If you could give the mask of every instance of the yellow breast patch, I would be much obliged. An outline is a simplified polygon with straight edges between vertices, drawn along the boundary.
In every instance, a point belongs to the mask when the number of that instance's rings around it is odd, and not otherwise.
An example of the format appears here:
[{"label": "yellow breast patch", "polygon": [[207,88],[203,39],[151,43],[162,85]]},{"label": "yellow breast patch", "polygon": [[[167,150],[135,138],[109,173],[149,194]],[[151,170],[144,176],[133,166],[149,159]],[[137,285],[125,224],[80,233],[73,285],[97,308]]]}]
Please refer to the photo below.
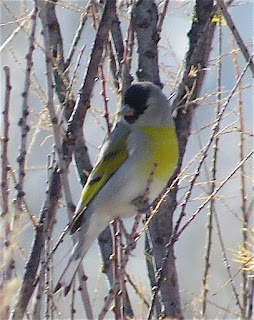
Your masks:
[{"label": "yellow breast patch", "polygon": [[148,161],[144,161],[143,170],[146,175],[150,175],[156,166],[154,173],[154,177],[164,181],[168,181],[171,176],[176,168],[178,161],[179,153],[178,146],[178,142],[175,130],[173,126],[169,126],[165,127],[140,127],[140,131],[149,137],[150,142],[149,145],[150,156]]}]

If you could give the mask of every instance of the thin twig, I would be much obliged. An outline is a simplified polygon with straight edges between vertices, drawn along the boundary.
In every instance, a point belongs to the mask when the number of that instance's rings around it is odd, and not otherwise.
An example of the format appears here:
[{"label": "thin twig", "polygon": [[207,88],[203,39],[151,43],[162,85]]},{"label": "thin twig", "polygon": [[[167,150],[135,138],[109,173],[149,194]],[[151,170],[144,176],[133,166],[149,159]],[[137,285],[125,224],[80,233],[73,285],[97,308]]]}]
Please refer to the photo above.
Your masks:
[{"label": "thin twig", "polygon": [[165,19],[169,3],[169,0],[165,0],[164,3],[162,12],[159,15],[159,19],[157,27],[158,33],[158,35],[160,35],[162,30],[162,26]]},{"label": "thin twig", "polygon": [[[206,148],[203,153],[203,155],[199,162],[198,166],[194,175],[191,180],[189,188],[187,192],[186,193],[185,200],[182,202],[181,207],[181,212],[177,221],[176,224],[174,233],[177,234],[177,231],[184,216],[186,215],[185,210],[191,195],[191,192],[198,177],[200,173],[200,170],[202,165],[215,138],[222,118],[225,111],[238,86],[246,72],[248,68],[250,62],[248,62],[245,66],[242,72],[237,79],[237,80],[233,88],[227,98],[225,102],[222,106],[219,114],[218,115],[213,127],[213,131],[211,136],[206,146]],[[251,55],[250,60],[252,57]]]},{"label": "thin twig", "polygon": [[[130,19],[127,31],[127,37],[124,42],[124,47],[123,58],[119,69],[120,75],[122,79],[121,90],[121,95],[122,99],[123,99],[125,91],[130,85],[133,79],[131,72],[132,56],[134,48],[135,40],[134,36],[134,32],[132,24],[132,19]],[[121,101],[122,105],[123,101]]]},{"label": "thin twig", "polygon": [[[18,23],[18,27],[12,31],[11,35],[4,41],[0,47],[0,53],[4,50],[7,45],[13,40],[17,33],[18,34],[22,29],[24,32],[24,28],[25,26],[31,18],[31,17],[33,14],[33,9],[28,15],[20,19],[14,19],[14,22],[17,23]],[[1,1],[1,5],[4,5],[5,7],[5,1]],[[20,20],[22,19],[23,21]]]},{"label": "thin twig", "polygon": [[80,19],[80,23],[78,28],[76,32],[71,46],[67,57],[65,62],[64,67],[65,71],[69,67],[74,54],[76,52],[78,43],[80,41],[83,30],[88,18],[88,15],[92,5],[92,1],[89,1],[89,2],[85,10],[86,12],[81,15]]},{"label": "thin twig", "polygon": [[252,73],[253,76],[254,74],[254,64],[252,60],[251,56],[238,31],[231,17],[223,0],[217,0],[217,3],[221,10],[225,19],[226,19],[228,25],[244,57]]},{"label": "thin twig", "polygon": [[196,217],[198,214],[210,201],[221,189],[230,179],[241,167],[254,153],[254,150],[251,150],[243,160],[239,162],[239,163],[221,183],[214,191],[214,192],[210,194],[207,198],[199,207],[193,214],[189,219],[183,226],[179,231],[175,230],[174,237],[174,241],[178,241],[177,240],[182,233],[188,226]]},{"label": "thin twig", "polygon": [[[107,82],[104,71],[103,63],[102,61],[99,65],[99,75],[101,79],[102,85],[102,90],[101,94],[103,97],[104,101],[104,105],[105,109],[104,116],[106,121],[107,131],[108,135],[111,131],[112,125],[109,118],[109,110],[108,105],[109,99],[107,98],[106,87],[106,82]],[[93,26],[94,30],[97,30],[97,17],[96,19],[97,8],[95,5],[95,3],[93,3],[91,9],[92,16],[93,22]],[[109,44],[109,39],[108,41],[108,46]]]},{"label": "thin twig", "polygon": [[106,84],[107,80],[106,80],[104,71],[103,66],[103,64],[100,64],[99,68],[102,85],[102,90],[101,95],[103,96],[105,112],[104,110],[104,115],[106,122],[108,135],[110,133],[112,128],[112,124],[110,120],[109,113],[109,105],[108,107],[109,100],[107,96],[106,88]]},{"label": "thin twig", "polygon": [[[215,199],[213,198],[210,203],[208,216],[207,233],[207,240],[205,260],[205,266],[203,280],[202,306],[202,316],[205,317],[206,315],[207,300],[208,290],[208,278],[209,272],[211,265],[210,261],[211,257],[212,243],[213,221],[213,217],[215,209]],[[222,53],[222,27],[219,22],[219,49],[218,56],[219,56],[218,60],[217,81],[217,103],[216,118],[218,117],[220,112],[221,106],[221,93],[222,85],[221,81],[222,71],[222,63],[221,59]],[[219,139],[220,135],[216,135],[214,140],[213,149],[212,167],[211,170],[212,172],[211,187],[210,194],[215,190],[217,178],[217,171],[218,149]],[[220,130],[220,126],[218,123],[217,132]]]},{"label": "thin twig", "polygon": [[24,90],[22,94],[23,101],[22,106],[22,114],[18,124],[21,128],[21,143],[17,160],[19,166],[18,177],[18,182],[16,186],[17,193],[16,200],[16,207],[18,211],[22,212],[22,202],[25,195],[24,189],[25,167],[26,150],[27,142],[27,135],[30,130],[30,128],[27,122],[27,117],[29,114],[28,100],[29,92],[31,81],[30,82],[33,64],[33,53],[35,49],[35,33],[36,29],[38,8],[35,6],[32,16],[31,15],[32,25],[31,34],[29,40],[29,48],[27,56],[26,54],[27,65],[26,63],[25,83]]},{"label": "thin twig", "polygon": [[[241,188],[240,186],[241,200],[242,222],[242,245],[247,251],[248,231],[250,227],[249,224],[249,219],[247,209],[246,183],[246,177],[245,166],[243,165],[240,170]],[[240,162],[244,157],[245,152],[244,121],[243,107],[242,90],[242,83],[239,83],[238,100],[239,127],[240,133],[239,131],[240,139],[239,152],[239,156]],[[247,290],[247,278],[248,274],[246,270],[242,269],[242,299],[243,315],[246,316],[247,314],[247,295],[248,297]],[[236,47],[234,39],[233,38],[232,44],[234,49],[233,52],[233,60],[237,78],[240,74],[239,64],[237,59]]]},{"label": "thin twig", "polygon": [[[104,10],[99,26],[95,41],[92,49],[90,61],[88,66],[86,75],[82,85],[78,99],[77,99],[75,108],[69,123],[66,136],[67,140],[65,146],[68,150],[65,151],[69,154],[72,149],[70,146],[78,137],[80,132],[81,132],[86,112],[89,107],[90,97],[98,71],[98,67],[101,62],[103,51],[107,42],[108,35],[110,27],[112,22],[112,18],[115,13],[116,7],[116,0],[108,0],[105,5]],[[69,156],[66,155],[68,160]]]},{"label": "thin twig", "polygon": [[[236,303],[236,304],[239,308],[241,313],[242,319],[245,319],[245,309],[243,309],[243,307],[240,301],[239,296],[236,290],[236,288],[234,284],[233,276],[231,270],[231,269],[228,258],[226,252],[226,250],[222,236],[219,220],[218,216],[216,212],[214,212],[214,217],[217,229],[217,233],[218,235],[221,248],[222,251],[223,261],[225,265],[228,275],[229,280],[233,291]],[[243,164],[237,169],[240,169],[242,165],[243,165],[245,161],[241,160],[243,161],[239,162]],[[232,176],[231,174],[230,178]]]},{"label": "thin twig", "polygon": [[4,66],[5,75],[6,83],[5,98],[4,109],[2,113],[3,115],[3,127],[4,129],[2,143],[2,152],[1,156],[2,172],[1,179],[2,201],[2,211],[1,215],[4,216],[9,212],[8,199],[9,195],[8,184],[8,173],[9,169],[8,160],[8,152],[9,130],[9,124],[10,126],[9,119],[10,101],[11,91],[12,87],[10,83],[10,70],[8,66]]},{"label": "thin twig", "polygon": [[106,299],[103,307],[98,317],[98,320],[102,320],[105,316],[110,306],[110,305],[118,291],[119,291],[120,281],[124,275],[125,273],[125,269],[129,259],[130,253],[134,250],[136,246],[137,236],[137,229],[141,219],[143,211],[143,209],[142,208],[142,213],[138,213],[135,218],[131,233],[128,238],[126,247],[124,251],[124,256],[122,260],[121,266],[119,270],[119,273],[117,281],[114,284],[109,292],[109,294]]},{"label": "thin twig", "polygon": [[113,262],[113,280],[116,285],[117,283],[117,285],[119,289],[116,293],[114,297],[115,304],[113,310],[115,315],[115,319],[121,319],[121,295],[120,297],[121,284],[122,280],[119,273],[120,260],[119,262],[120,255],[119,250],[120,252],[120,232],[119,228],[118,219],[115,219],[113,223],[113,254],[111,258]]}]

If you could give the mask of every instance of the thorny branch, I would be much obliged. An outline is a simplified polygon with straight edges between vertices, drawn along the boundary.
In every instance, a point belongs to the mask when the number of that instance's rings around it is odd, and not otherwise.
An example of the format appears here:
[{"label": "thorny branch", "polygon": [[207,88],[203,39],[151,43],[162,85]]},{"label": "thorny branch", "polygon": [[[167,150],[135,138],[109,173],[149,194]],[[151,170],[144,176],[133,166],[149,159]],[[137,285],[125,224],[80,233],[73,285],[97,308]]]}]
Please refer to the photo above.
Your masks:
[{"label": "thorny branch", "polygon": [[12,87],[10,83],[10,71],[9,67],[5,66],[4,68],[6,80],[5,103],[3,113],[2,111],[3,117],[3,128],[4,128],[2,144],[2,155],[1,153],[2,165],[1,185],[2,195],[2,211],[1,216],[5,216],[9,211],[8,200],[9,191],[8,190],[8,173],[9,169],[8,160],[8,152],[9,130],[9,125],[10,125],[9,121],[10,99],[11,91]]},{"label": "thorny branch", "polygon": [[33,52],[35,49],[34,41],[35,43],[35,35],[37,19],[38,8],[36,6],[31,17],[32,23],[32,27],[31,34],[29,40],[29,49],[28,53],[26,57],[27,62],[26,69],[25,85],[24,90],[22,94],[23,101],[22,108],[22,114],[18,124],[21,128],[21,145],[19,150],[19,154],[17,160],[19,167],[18,182],[16,186],[17,194],[16,203],[16,207],[18,211],[22,212],[22,202],[25,195],[24,188],[25,166],[26,149],[27,141],[27,135],[30,130],[30,128],[27,122],[27,118],[29,114],[29,108],[28,103],[29,91],[31,83],[30,81],[33,64]]},{"label": "thorny branch", "polygon": [[[1,161],[2,165],[2,178],[1,182],[2,200],[2,211],[0,216],[2,227],[4,230],[4,244],[1,243],[1,250],[0,261],[4,259],[1,258],[4,256],[4,249],[8,249],[10,246],[10,240],[11,226],[10,219],[6,219],[9,212],[9,208],[8,201],[9,201],[8,178],[9,167],[8,162],[8,152],[9,130],[9,121],[10,101],[11,91],[12,87],[10,81],[10,71],[9,67],[5,66],[4,68],[6,81],[5,100],[4,109],[2,113],[3,115],[3,126],[4,130],[3,134],[2,147]],[[4,287],[12,277],[14,265],[15,262],[13,258],[13,254],[12,249],[7,262],[6,260],[5,270],[1,271],[0,288],[0,299],[4,294]],[[10,306],[4,306],[2,310],[2,315],[5,319],[9,317],[10,310]]]}]

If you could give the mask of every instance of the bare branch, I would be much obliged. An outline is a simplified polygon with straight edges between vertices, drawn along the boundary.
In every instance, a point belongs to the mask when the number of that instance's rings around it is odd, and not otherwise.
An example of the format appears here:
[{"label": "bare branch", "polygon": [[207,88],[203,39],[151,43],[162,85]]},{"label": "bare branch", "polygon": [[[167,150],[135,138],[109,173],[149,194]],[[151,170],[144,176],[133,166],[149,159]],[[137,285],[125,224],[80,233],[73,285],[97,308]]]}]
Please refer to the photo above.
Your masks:
[{"label": "bare branch", "polygon": [[3,216],[7,214],[9,210],[8,201],[8,197],[9,193],[8,188],[8,173],[9,169],[8,160],[8,152],[9,130],[9,117],[10,103],[10,99],[11,91],[12,87],[10,83],[10,70],[8,66],[5,66],[4,68],[6,80],[6,84],[5,99],[4,109],[2,113],[3,115],[3,128],[4,128],[2,144],[2,146],[3,144],[1,157],[2,161],[1,189],[2,191],[2,211],[1,215]]},{"label": "bare branch", "polygon": [[108,36],[115,10],[116,0],[111,0],[113,1],[107,0],[105,6],[104,11],[101,19],[96,37],[92,50],[91,56],[88,67],[86,75],[82,86],[80,90],[79,96],[76,102],[75,108],[68,125],[67,136],[69,143],[74,143],[76,140],[82,128],[86,112],[89,107],[90,98],[91,94],[97,74],[99,65],[101,61],[102,57],[103,51],[107,42]]},{"label": "bare branch", "polygon": [[226,19],[228,25],[244,57],[247,63],[249,60],[249,67],[251,71],[253,76],[254,76],[254,64],[251,57],[250,58],[250,54],[239,33],[231,17],[223,0],[217,0],[217,3],[221,10],[225,19]]},{"label": "bare branch", "polygon": [[16,186],[17,191],[16,206],[19,211],[22,211],[22,203],[25,193],[23,189],[24,186],[25,168],[26,146],[27,142],[27,135],[30,130],[30,128],[27,123],[27,117],[29,114],[28,99],[30,86],[31,82],[30,81],[33,64],[33,52],[35,48],[34,44],[35,40],[35,35],[37,20],[36,22],[38,9],[36,6],[31,17],[32,22],[32,26],[31,33],[29,40],[29,49],[28,53],[26,57],[27,63],[26,68],[25,85],[24,90],[22,94],[23,101],[22,108],[22,114],[18,124],[21,128],[21,144],[17,161],[19,165],[19,169],[18,182]]},{"label": "bare branch", "polygon": [[86,12],[80,16],[80,23],[75,35],[70,49],[64,65],[64,70],[67,70],[69,67],[79,41],[80,41],[82,33],[88,18],[88,15],[92,5],[92,1],[89,1],[89,2],[85,10]]},{"label": "bare branch", "polygon": [[157,27],[158,15],[156,4],[153,1],[146,0],[142,1],[138,1],[135,5],[132,11],[132,18],[133,26],[134,30],[137,35],[138,47],[139,63],[138,65],[137,76],[140,81],[152,81],[156,84],[162,87],[160,80],[159,74],[158,63],[158,52],[157,45],[159,38]]},{"label": "bare branch", "polygon": [[[205,317],[206,315],[208,289],[209,272],[211,265],[210,261],[211,261],[212,242],[213,228],[213,218],[215,210],[215,199],[213,198],[210,203],[209,208],[208,220],[207,227],[207,236],[206,253],[204,258],[205,260],[205,264],[203,281],[202,304],[202,316]],[[217,103],[216,114],[218,118],[221,108],[221,101],[222,79],[222,63],[221,59],[222,53],[222,27],[219,23],[219,48],[218,52],[219,58],[218,64],[217,79]],[[219,135],[217,135],[214,140],[213,147],[213,151],[212,166],[211,171],[212,173],[210,193],[214,191],[216,186],[217,176],[218,154]],[[220,124],[218,124],[217,131],[218,133]]]}]

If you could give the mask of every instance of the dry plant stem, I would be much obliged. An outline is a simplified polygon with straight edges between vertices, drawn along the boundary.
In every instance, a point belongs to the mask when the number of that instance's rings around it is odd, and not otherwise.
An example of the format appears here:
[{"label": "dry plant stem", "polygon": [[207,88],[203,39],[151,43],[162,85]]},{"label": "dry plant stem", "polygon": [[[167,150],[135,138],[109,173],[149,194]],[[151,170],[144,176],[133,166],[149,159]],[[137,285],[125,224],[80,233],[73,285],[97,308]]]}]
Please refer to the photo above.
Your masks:
[{"label": "dry plant stem", "polygon": [[[8,187],[8,173],[9,169],[8,160],[8,152],[9,130],[9,118],[10,102],[11,90],[12,88],[10,82],[10,71],[9,67],[5,66],[4,69],[6,82],[5,99],[3,115],[3,126],[4,130],[3,135],[1,160],[2,168],[2,180],[1,184],[2,198],[2,212],[0,217],[1,223],[4,227],[4,241],[3,246],[1,252],[0,260],[1,264],[5,265],[5,269],[1,272],[0,287],[0,297],[6,294],[5,286],[12,277],[15,262],[13,258],[13,251],[11,247],[10,239],[11,235],[11,226],[10,219],[8,219],[9,208],[8,205],[8,194],[9,196]],[[6,306],[2,310],[2,319],[8,319],[10,314],[10,306]],[[3,257],[4,249],[9,250],[8,261],[3,262]]]},{"label": "dry plant stem", "polygon": [[[55,145],[58,162],[58,167],[60,174],[63,189],[66,203],[69,214],[69,216],[72,216],[72,212],[71,208],[73,208],[73,201],[72,203],[70,188],[68,180],[68,174],[67,176],[68,171],[66,170],[65,163],[62,159],[62,151],[61,147],[62,143],[61,138],[61,131],[58,123],[58,119],[55,111],[54,102],[54,85],[52,77],[53,72],[52,63],[53,58],[51,49],[49,45],[50,41],[49,36],[49,28],[44,28],[43,33],[44,42],[45,50],[46,68],[47,88],[48,97],[47,106],[52,126],[53,134]],[[37,0],[40,8],[40,13],[41,19],[47,26],[47,20],[45,4],[42,0]]]},{"label": "dry plant stem", "polygon": [[106,81],[107,83],[105,76],[102,63],[99,67],[99,68],[102,85],[102,93],[101,93],[103,97],[104,101],[104,105],[105,109],[104,115],[106,122],[108,135],[111,131],[112,125],[109,118],[109,110],[108,105],[109,99],[107,98],[106,87]]},{"label": "dry plant stem", "polygon": [[40,5],[40,9],[39,16],[40,16],[43,29],[47,32],[47,47],[50,48],[50,62],[53,66],[53,72],[55,81],[54,85],[55,91],[61,104],[65,101],[67,85],[69,82],[68,75],[65,71],[64,64],[63,41],[60,30],[60,26],[55,12],[56,1],[44,1],[44,5]]},{"label": "dry plant stem", "polygon": [[179,237],[182,233],[188,226],[196,217],[198,214],[211,200],[221,189],[228,181],[241,167],[249,158],[251,158],[254,153],[254,150],[251,150],[243,160],[239,162],[239,163],[234,169],[221,183],[214,191],[214,192],[210,194],[207,198],[193,214],[188,220],[182,227],[179,231],[176,230],[179,230],[175,228],[174,237],[173,242],[177,241]]},{"label": "dry plant stem", "polygon": [[110,59],[110,67],[114,80],[114,84],[118,91],[120,88],[122,72],[122,68],[124,52],[124,48],[123,37],[122,32],[120,26],[120,22],[117,14],[115,14],[115,15],[112,22],[111,29],[111,35],[108,47]]},{"label": "dry plant stem", "polygon": [[[108,100],[106,90],[106,80],[103,67],[103,62],[101,62],[99,66],[99,75],[101,79],[102,85],[102,90],[101,95],[103,96],[105,109],[104,116],[106,121],[107,129],[107,133],[109,134],[111,130],[112,126],[109,119],[108,102]],[[93,26],[96,31],[97,28],[96,15],[95,13],[96,9],[95,4],[92,4],[91,9],[93,21]]]},{"label": "dry plant stem", "polygon": [[10,70],[8,66],[6,66],[3,68],[5,72],[6,86],[5,95],[4,110],[2,111],[3,117],[3,135],[2,146],[1,163],[2,167],[1,171],[1,180],[2,202],[2,209],[1,216],[5,216],[9,211],[8,198],[9,194],[8,187],[8,173],[9,169],[8,160],[8,152],[9,130],[9,119],[10,101],[11,91],[12,87],[10,81]]},{"label": "dry plant stem", "polygon": [[85,14],[81,14],[79,27],[78,28],[76,32],[70,49],[68,55],[64,64],[64,70],[67,70],[69,67],[72,60],[73,56],[77,49],[76,49],[79,42],[86,23],[88,18],[88,15],[92,5],[92,1],[89,1],[89,2],[85,10]]},{"label": "dry plant stem", "polygon": [[149,307],[149,303],[146,299],[143,293],[132,280],[129,274],[127,273],[125,273],[126,278],[128,282],[132,287],[137,295],[138,295],[140,299],[144,304],[148,309]]},{"label": "dry plant stem", "polygon": [[121,262],[121,266],[118,272],[118,276],[119,275],[117,280],[113,285],[106,299],[103,307],[98,317],[98,320],[103,320],[115,296],[119,290],[120,280],[121,279],[123,278],[125,273],[125,269],[129,259],[129,255],[130,255],[132,251],[136,246],[136,242],[138,238],[137,235],[137,229],[141,219],[142,215],[142,213],[138,213],[135,219],[132,229],[131,233],[128,238],[127,240],[127,244],[125,249],[124,256]]},{"label": "dry plant stem", "polygon": [[[19,30],[24,30],[24,27],[27,22],[32,17],[30,16],[34,13],[33,12],[32,10],[28,15],[22,18],[23,21],[19,21],[21,20],[15,18],[14,20],[18,23],[18,27],[15,29],[13,31],[9,37],[4,41],[0,47],[0,54],[4,48],[14,39],[15,35],[19,33],[21,31]],[[2,1],[1,4],[2,5],[6,6],[4,1]]]},{"label": "dry plant stem", "polygon": [[132,56],[135,42],[134,39],[134,32],[132,23],[132,19],[130,19],[130,20],[127,32],[127,37],[125,41],[123,58],[121,63],[122,65],[120,68],[120,72],[122,80],[121,87],[120,86],[122,99],[121,104],[123,104],[123,100],[124,94],[126,90],[130,85],[133,80],[133,78],[131,74],[131,68]]},{"label": "dry plant stem", "polygon": [[87,319],[92,320],[94,319],[92,306],[91,305],[89,297],[89,294],[86,283],[87,278],[84,274],[83,266],[79,266],[78,270],[79,284],[78,291],[80,292],[84,306],[85,306],[86,315]]},{"label": "dry plant stem", "polygon": [[[88,67],[86,75],[77,100],[74,111],[70,119],[68,126],[67,135],[68,143],[65,143],[64,146],[71,151],[70,145],[74,143],[82,129],[83,124],[87,109],[89,108],[90,97],[98,71],[98,67],[101,62],[103,51],[106,45],[109,31],[115,11],[116,1],[108,0],[106,2],[96,37],[92,50],[91,56]],[[70,152],[66,151],[68,152],[68,156]]]},{"label": "dry plant stem", "polygon": [[254,303],[254,277],[253,277],[248,280],[250,280],[249,283],[249,295],[248,297],[249,303],[247,311],[247,319],[250,320],[252,319]]},{"label": "dry plant stem", "polygon": [[[246,180],[245,166],[243,165],[240,170],[241,188],[240,187],[241,195],[241,207],[243,219],[242,228],[242,235],[243,237],[242,242],[242,246],[245,250],[249,249],[247,247],[249,225],[249,219],[247,207],[246,184],[245,178]],[[238,102],[239,122],[240,145],[239,146],[239,154],[240,162],[244,158],[245,150],[244,124],[243,104],[242,93],[242,84],[239,82]],[[247,305],[248,301],[247,296],[247,271],[243,269],[242,272],[242,298],[243,314],[247,316]],[[240,74],[240,70],[237,58],[237,54],[235,50],[233,52],[233,59],[237,78]],[[234,50],[236,46],[234,40],[232,40]]]},{"label": "dry plant stem", "polygon": [[35,290],[35,300],[32,305],[32,311],[31,313],[32,319],[39,320],[40,318],[40,317],[42,306],[43,300],[42,302],[43,296],[43,283],[44,279],[45,278],[41,277],[41,281]]},{"label": "dry plant stem", "polygon": [[76,63],[76,64],[74,68],[73,75],[68,86],[66,94],[66,99],[68,99],[68,97],[69,97],[71,93],[73,88],[73,83],[74,85],[76,78],[77,80],[77,76],[81,61],[82,57],[83,54],[86,47],[85,44],[81,49],[77,60]]},{"label": "dry plant stem", "polygon": [[[215,199],[213,198],[210,203],[209,208],[207,229],[207,241],[205,259],[205,265],[203,281],[202,306],[202,317],[206,317],[207,302],[208,288],[208,280],[209,272],[211,265],[210,259],[211,259],[212,242],[213,222],[213,216],[215,209]],[[222,86],[221,82],[222,70],[222,63],[221,59],[222,53],[222,27],[220,21],[218,26],[219,32],[219,48],[218,52],[219,58],[218,57],[217,78],[217,112],[216,119],[220,113],[221,105],[221,90]],[[218,153],[219,135],[217,135],[214,140],[213,151],[212,165],[211,172],[212,170],[211,188],[210,192],[212,193],[215,190],[217,178],[217,165]],[[218,123],[217,133],[220,127]]]},{"label": "dry plant stem", "polygon": [[254,64],[251,58],[250,59],[250,54],[239,33],[231,17],[223,0],[217,0],[217,3],[221,10],[225,19],[226,19],[228,25],[244,57],[247,63],[249,61],[249,67],[251,71],[253,76],[254,76]]},{"label": "dry plant stem", "polygon": [[159,15],[159,19],[157,28],[159,36],[160,36],[162,29],[164,20],[165,20],[166,15],[169,3],[169,0],[165,0],[164,3],[162,12]]},{"label": "dry plant stem", "polygon": [[71,299],[70,312],[71,316],[70,314],[70,320],[74,320],[75,312],[76,312],[75,307],[76,291],[76,284],[74,280],[71,293]]},{"label": "dry plant stem", "polygon": [[[46,307],[45,314],[45,319],[48,320],[50,319],[50,312],[52,309],[52,296],[46,291],[45,303]],[[51,283],[52,269],[51,271],[52,264],[48,265],[48,266],[46,270],[45,279],[45,284],[46,288],[51,288]],[[53,232],[49,232],[46,243],[45,254],[45,259],[46,259],[50,252],[51,248],[51,233]]]},{"label": "dry plant stem", "polygon": [[32,25],[31,34],[29,38],[29,48],[28,53],[26,56],[27,64],[26,62],[25,83],[24,90],[22,94],[23,101],[22,106],[22,114],[19,120],[18,124],[21,128],[21,143],[17,160],[19,168],[18,171],[18,182],[16,186],[17,193],[16,200],[16,207],[18,211],[22,212],[22,204],[23,198],[25,194],[24,189],[25,167],[26,152],[27,142],[27,135],[30,130],[30,128],[27,122],[27,117],[29,114],[28,99],[31,82],[30,83],[32,69],[33,65],[33,52],[35,48],[35,34],[37,19],[37,15],[38,9],[35,5],[35,8],[31,17]]},{"label": "dry plant stem", "polygon": [[[124,53],[123,35],[120,26],[120,22],[117,14],[115,14],[115,15],[112,22],[111,29],[111,49],[113,52],[113,47],[114,44],[115,53],[115,54],[117,58],[115,59],[118,64],[116,69],[116,66],[113,70],[114,76],[117,80],[119,83],[122,72],[122,64]],[[119,88],[119,84],[118,83],[117,88]],[[113,43],[113,44],[112,46],[112,41]]]},{"label": "dry plant stem", "polygon": [[[240,301],[240,299],[235,286],[234,283],[233,276],[231,270],[231,269],[228,258],[227,257],[226,250],[223,239],[221,231],[220,224],[218,216],[216,212],[214,212],[214,217],[217,229],[217,232],[219,239],[221,247],[223,259],[223,261],[225,265],[229,280],[233,291],[236,304],[239,308],[241,313],[241,317],[242,319],[246,319],[245,314],[245,310],[244,310]],[[244,163],[245,162],[241,163],[244,164]]]},{"label": "dry plant stem", "polygon": [[118,283],[118,288],[120,289],[116,292],[115,297],[115,303],[114,308],[113,310],[115,315],[115,319],[121,319],[121,298],[119,292],[120,294],[121,286],[121,280],[122,280],[119,276],[119,267],[120,263],[119,259],[120,253],[119,254],[120,246],[120,240],[119,235],[120,237],[120,232],[118,223],[118,219],[116,219],[113,223],[113,235],[114,233],[113,242],[113,254],[112,258],[113,262],[113,279],[115,283]]}]

